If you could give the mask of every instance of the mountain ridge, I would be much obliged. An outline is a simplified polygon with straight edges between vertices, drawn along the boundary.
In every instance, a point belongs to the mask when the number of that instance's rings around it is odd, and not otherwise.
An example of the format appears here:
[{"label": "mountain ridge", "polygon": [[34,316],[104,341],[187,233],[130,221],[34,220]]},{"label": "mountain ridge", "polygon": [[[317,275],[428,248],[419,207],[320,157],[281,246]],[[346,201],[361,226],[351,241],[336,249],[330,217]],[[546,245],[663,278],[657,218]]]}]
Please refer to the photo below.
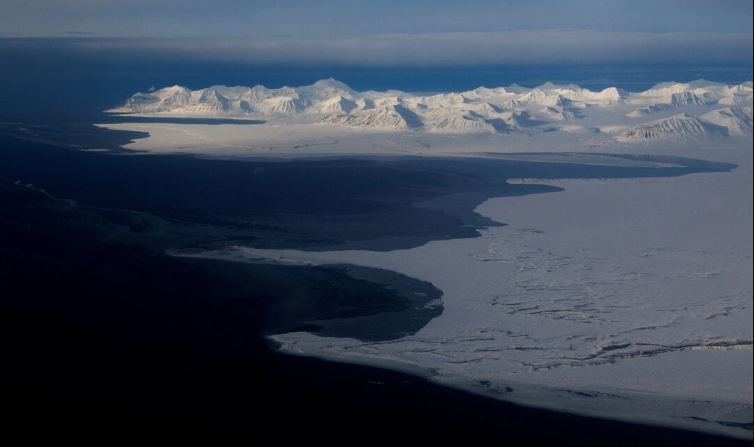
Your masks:
[{"label": "mountain ridge", "polygon": [[[215,117],[231,118],[262,117],[272,119],[298,119],[313,123],[357,129],[449,133],[493,133],[506,134],[512,131],[547,132],[557,129],[558,123],[580,121],[588,110],[626,110],[622,116],[637,118],[677,111],[674,115],[630,126],[629,130],[614,137],[621,141],[636,141],[663,138],[695,138],[750,134],[751,120],[747,120],[745,110],[752,104],[752,82],[731,85],[702,80],[685,83],[660,83],[645,91],[631,93],[616,87],[608,87],[599,91],[592,91],[574,84],[560,85],[549,82],[530,88],[513,85],[505,87],[479,87],[469,91],[428,94],[416,94],[397,90],[360,92],[333,78],[327,78],[306,86],[270,88],[260,85],[250,87],[217,85],[193,91],[185,87],[176,85],[145,93],[139,92],[127,99],[124,105],[107,111],[111,113],[141,115]],[[729,110],[713,115],[709,107],[727,105]],[[700,109],[698,116],[684,115]]]}]

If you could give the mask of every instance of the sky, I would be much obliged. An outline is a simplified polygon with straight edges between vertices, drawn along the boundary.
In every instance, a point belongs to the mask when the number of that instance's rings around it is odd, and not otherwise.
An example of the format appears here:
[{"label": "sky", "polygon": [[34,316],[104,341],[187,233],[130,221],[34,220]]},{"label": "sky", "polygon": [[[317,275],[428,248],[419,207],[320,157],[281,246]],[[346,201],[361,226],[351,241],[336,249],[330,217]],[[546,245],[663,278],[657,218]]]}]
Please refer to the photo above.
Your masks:
[{"label": "sky", "polygon": [[0,5],[0,35],[7,39],[30,38],[68,38],[70,45],[93,54],[122,51],[177,54],[184,58],[266,64],[306,63],[375,66],[451,66],[481,64],[537,65],[542,64],[656,63],[671,64],[752,64],[752,0],[468,0],[464,1],[420,0],[261,0],[251,1],[229,0],[1,0]]}]

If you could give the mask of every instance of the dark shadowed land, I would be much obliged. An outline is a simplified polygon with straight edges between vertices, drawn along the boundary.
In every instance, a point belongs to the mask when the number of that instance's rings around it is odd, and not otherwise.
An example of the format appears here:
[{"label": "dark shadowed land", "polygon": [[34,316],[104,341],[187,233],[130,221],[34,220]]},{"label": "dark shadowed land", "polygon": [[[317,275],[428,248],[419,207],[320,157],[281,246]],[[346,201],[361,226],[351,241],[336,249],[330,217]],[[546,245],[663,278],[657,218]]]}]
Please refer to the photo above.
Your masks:
[{"label": "dark shadowed land", "polygon": [[329,440],[346,441],[355,433],[377,440],[390,440],[396,434],[415,441],[491,440],[508,445],[547,443],[568,445],[745,445],[746,441],[671,429],[609,421],[523,407],[444,388],[412,376],[385,370],[279,355],[269,348],[262,337],[266,300],[252,289],[245,265],[191,260],[157,255],[141,247],[109,241],[105,236],[69,219],[70,215],[44,206],[44,197],[6,187],[2,189],[3,204],[14,212],[0,218],[0,287],[2,291],[2,332],[5,381],[4,404],[6,429],[19,430],[30,438],[52,432],[60,436],[93,437],[110,440],[158,434],[173,440],[209,433],[215,436],[240,435],[251,441],[273,434],[282,439],[327,436]]},{"label": "dark shadowed land", "polygon": [[[408,309],[399,287],[384,289],[381,284],[412,281],[383,272],[344,272],[348,267],[336,266],[323,270],[177,258],[164,255],[164,248],[203,249],[244,240],[253,245],[269,240],[271,246],[338,247],[354,243],[381,248],[384,241],[373,243],[375,236],[392,236],[391,243],[409,247],[426,238],[472,237],[485,222],[473,221],[473,204],[460,205],[454,200],[417,211],[410,204],[444,197],[448,191],[461,189],[471,195],[492,192],[492,183],[507,191],[499,169],[486,171],[477,163],[423,167],[423,160],[392,162],[368,160],[277,162],[238,162],[177,157],[126,157],[80,152],[4,139],[0,148],[0,204],[0,278],[2,347],[6,389],[3,400],[7,425],[32,437],[43,432],[84,435],[107,431],[107,440],[157,430],[165,437],[184,438],[206,430],[220,435],[241,434],[248,440],[264,439],[271,433],[282,439],[304,436],[353,441],[356,432],[371,439],[433,441],[488,439],[508,445],[552,443],[567,445],[744,445],[744,441],[686,431],[597,419],[523,407],[438,386],[409,375],[372,368],[338,364],[277,354],[261,336],[276,325],[300,324],[304,321],[382,315]],[[581,176],[578,165],[504,164],[510,176],[559,175],[565,170]],[[328,213],[342,220],[347,231],[337,236],[325,226],[300,226],[301,216],[325,218]],[[660,168],[645,175],[679,175],[701,169],[731,169],[727,166]],[[394,226],[373,226],[371,236],[357,225],[366,219],[402,217]],[[345,199],[310,203],[322,190],[295,193],[316,184]],[[408,233],[412,219],[425,219],[424,234]],[[274,213],[282,226],[269,229],[264,213]],[[280,187],[284,179],[299,178],[288,190],[260,185]],[[612,171],[614,175],[634,176],[636,168]],[[279,306],[294,309],[286,321]],[[370,180],[389,179],[375,188]],[[431,284],[411,285],[431,291]],[[367,290],[367,298],[351,292]]]},{"label": "dark shadowed land", "polygon": [[508,179],[669,177],[699,172],[724,172],[735,168],[732,164],[678,158],[643,156],[620,156],[667,164],[656,166],[593,165],[580,163],[577,156],[573,162],[541,162],[492,158],[374,157],[227,160],[174,155],[137,156],[121,149],[119,156],[103,153],[61,150],[48,144],[55,134],[56,143],[77,141],[82,149],[109,148],[133,139],[134,133],[69,126],[63,133],[47,126],[32,127],[10,125],[0,129],[0,133],[31,138],[34,142],[21,141],[12,137],[0,137],[1,153],[0,178],[34,184],[57,197],[70,198],[88,206],[143,211],[159,216],[182,228],[182,246],[221,247],[237,243],[262,248],[296,248],[308,250],[348,249],[388,250],[420,246],[432,240],[477,237],[479,228],[501,225],[474,212],[477,205],[490,197],[555,192],[561,189],[543,184],[508,184]]}]

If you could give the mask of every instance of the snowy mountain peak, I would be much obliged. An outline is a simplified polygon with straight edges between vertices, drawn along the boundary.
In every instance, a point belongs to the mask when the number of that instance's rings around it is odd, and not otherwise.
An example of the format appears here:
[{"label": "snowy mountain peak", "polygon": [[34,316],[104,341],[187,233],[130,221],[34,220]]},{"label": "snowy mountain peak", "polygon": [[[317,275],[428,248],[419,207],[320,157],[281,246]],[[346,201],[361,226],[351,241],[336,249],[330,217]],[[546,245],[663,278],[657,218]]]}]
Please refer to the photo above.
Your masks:
[{"label": "snowy mountain peak", "polygon": [[320,89],[328,89],[341,90],[352,91],[352,89],[346,84],[340,81],[333,78],[328,78],[326,79],[318,80],[311,86]]},{"label": "snowy mountain peak", "polygon": [[556,89],[560,88],[560,87],[549,81],[546,82],[536,87],[535,86],[535,90],[540,90],[544,91]]},{"label": "snowy mountain peak", "polygon": [[704,105],[705,101],[701,98],[695,94],[689,91],[682,91],[684,92],[673,93],[671,96],[671,100],[670,104],[673,106],[700,105]]},{"label": "snowy mountain peak", "polygon": [[736,107],[726,107],[703,114],[699,118],[709,123],[726,128],[729,134],[734,135],[751,135],[753,127],[752,107],[746,107],[742,108]]},{"label": "snowy mountain peak", "polygon": [[300,87],[295,89],[299,93],[307,95],[314,98],[323,99],[335,96],[342,96],[352,98],[359,95],[357,93],[344,83],[329,77],[328,79],[320,80],[309,86]]},{"label": "snowy mountain peak", "polygon": [[614,87],[609,87],[600,91],[599,94],[602,98],[607,99],[618,101],[624,98],[628,94],[625,90]]},{"label": "snowy mountain peak", "polygon": [[626,131],[616,138],[620,141],[633,142],[664,139],[683,139],[710,138],[723,136],[727,136],[727,128],[703,121],[698,118],[690,116],[684,112],[667,118],[640,125],[632,128]]},{"label": "snowy mountain peak", "polygon": [[[131,96],[124,105],[110,112],[148,115],[214,117],[259,117],[268,120],[297,117],[296,121],[370,129],[456,133],[508,133],[518,131],[530,134],[563,129],[566,121],[577,121],[596,113],[624,117],[641,118],[651,114],[667,115],[662,119],[635,126],[617,137],[625,142],[659,138],[684,138],[729,135],[749,135],[751,126],[752,84],[727,85],[703,80],[686,83],[661,83],[644,92],[630,93],[615,87],[593,91],[574,85],[558,85],[548,82],[534,88],[515,86],[493,88],[481,87],[466,92],[446,92],[434,94],[413,94],[396,90],[358,92],[336,79],[328,78],[303,86],[271,89],[260,85],[250,87],[217,85],[193,91],[177,85]],[[576,123],[566,125],[572,130],[584,128]],[[626,126],[602,126],[617,130]]]},{"label": "snowy mountain peak", "polygon": [[349,127],[382,130],[406,130],[412,127],[402,114],[393,106],[382,106],[364,110],[358,110],[351,114],[336,113],[326,116],[319,121],[323,124],[331,124],[344,125]]}]

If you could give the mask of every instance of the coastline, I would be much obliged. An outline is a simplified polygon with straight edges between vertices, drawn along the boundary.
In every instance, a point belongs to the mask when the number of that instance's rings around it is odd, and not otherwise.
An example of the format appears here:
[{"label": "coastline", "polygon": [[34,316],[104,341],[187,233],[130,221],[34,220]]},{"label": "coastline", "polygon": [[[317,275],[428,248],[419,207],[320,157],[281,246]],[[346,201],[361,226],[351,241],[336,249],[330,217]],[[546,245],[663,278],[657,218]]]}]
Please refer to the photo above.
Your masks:
[{"label": "coastline", "polygon": [[[490,242],[489,238],[483,234],[481,238],[457,239],[452,239],[452,238],[442,241],[443,240],[430,243],[428,244],[443,244],[447,243],[452,245],[460,242],[465,243],[474,241],[487,243]],[[534,235],[541,234],[531,230],[536,230],[536,228],[533,229],[528,226],[523,227],[517,224],[516,231],[520,232],[520,235]],[[666,183],[670,181],[674,181],[677,179],[671,179],[669,180],[665,179],[660,178],[656,179],[644,180],[640,182],[640,184],[649,183]],[[502,221],[507,223],[510,225],[507,227],[493,227],[493,231],[495,228],[500,229],[511,229],[509,219],[505,218],[495,219],[495,215],[491,217],[497,221]],[[548,196],[559,196],[563,193],[558,193],[553,195],[535,195],[525,196],[527,201],[533,198],[542,198]],[[411,272],[403,273],[422,279],[428,279],[422,274],[411,274],[417,272]],[[326,256],[321,252],[306,252],[308,256]],[[495,201],[504,200],[508,201],[515,200],[516,196],[510,196],[500,199],[494,199]],[[453,253],[458,254],[463,253],[463,250],[458,251],[458,248],[452,248],[446,253]],[[385,251],[383,252],[378,252],[385,256],[391,256],[391,251]],[[714,154],[707,152],[707,158],[716,158]],[[595,179],[593,180],[589,180],[586,182],[592,182],[599,183],[603,180]],[[495,259],[489,259],[483,262],[495,262]],[[627,179],[625,180],[619,180],[622,182],[631,182],[631,179]],[[339,254],[336,256],[341,256],[344,252],[335,252]],[[426,243],[425,245],[421,245],[418,249],[425,247]],[[405,263],[408,260],[404,260],[403,267],[405,267]],[[699,174],[703,177],[708,174]],[[391,265],[388,269],[392,270],[393,268]],[[445,286],[441,287],[442,288],[445,293]],[[489,227],[486,231],[492,231]],[[431,283],[436,283],[433,279]],[[519,199],[524,196],[518,196]],[[549,179],[546,183],[550,183]],[[401,265],[400,261],[397,265]],[[479,380],[487,380],[482,378]],[[396,366],[396,363],[391,364]],[[482,207],[487,206],[483,204]],[[719,174],[722,175],[728,175],[726,174]],[[397,271],[401,271],[399,268]],[[566,187],[566,192],[568,189]],[[431,329],[432,324],[430,324]],[[437,324],[435,321],[435,325]]]},{"label": "coastline", "polygon": [[[475,250],[487,250],[487,245],[495,241],[488,233],[492,231],[509,232],[513,230],[514,239],[509,241],[517,245],[526,242],[523,247],[532,245],[528,241],[544,238],[545,247],[557,253],[563,250],[565,243],[572,243],[574,235],[587,241],[594,238],[594,243],[602,243],[607,251],[603,253],[594,253],[595,247],[586,245],[592,251],[591,255],[610,258],[615,255],[614,250],[624,250],[604,243],[611,232],[615,232],[615,222],[606,226],[607,232],[589,233],[597,226],[609,223],[602,217],[588,224],[575,219],[572,225],[571,235],[564,239],[564,234],[551,225],[545,227],[543,237],[536,222],[549,222],[545,215],[526,211],[537,218],[532,222],[516,215],[531,208],[531,203],[541,202],[542,206],[535,206],[535,210],[548,210],[552,213],[564,213],[566,208],[584,200],[579,190],[590,191],[596,207],[606,207],[605,198],[611,196],[603,190],[611,184],[617,189],[631,184],[637,192],[633,196],[629,193],[615,204],[632,204],[628,211],[640,215],[639,209],[645,202],[647,208],[658,207],[649,198],[659,199],[665,209],[658,222],[664,222],[666,228],[676,228],[674,237],[663,241],[663,237],[669,233],[663,231],[642,242],[647,225],[655,225],[649,220],[639,220],[634,222],[629,218],[630,214],[614,214],[626,220],[618,226],[624,231],[632,231],[638,239],[634,240],[637,261],[645,263],[652,259],[656,259],[651,266],[662,269],[655,275],[677,275],[682,274],[687,277],[686,281],[692,281],[699,286],[681,287],[671,282],[664,285],[666,292],[674,290],[683,303],[682,294],[690,294],[691,302],[702,303],[709,300],[707,293],[715,293],[719,296],[729,294],[736,297],[735,306],[745,306],[737,311],[726,326],[708,326],[712,334],[730,332],[731,346],[717,348],[712,341],[684,346],[683,338],[669,344],[678,343],[678,353],[659,354],[650,358],[652,350],[646,350],[646,354],[639,354],[636,360],[621,360],[620,356],[605,364],[579,369],[572,369],[575,375],[580,369],[584,371],[582,380],[572,380],[563,375],[557,380],[565,384],[559,387],[553,384],[548,397],[547,392],[533,393],[534,398],[526,399],[528,404],[536,405],[545,403],[564,388],[584,393],[636,395],[646,403],[653,400],[661,402],[665,399],[661,394],[668,393],[661,420],[652,420],[652,405],[630,404],[635,409],[626,411],[624,418],[726,434],[747,439],[751,438],[751,430],[742,428],[751,423],[751,401],[739,400],[741,390],[745,388],[744,397],[751,389],[751,320],[751,294],[750,279],[746,279],[750,272],[751,254],[746,253],[747,242],[739,237],[747,235],[746,222],[751,222],[751,215],[746,216],[746,208],[735,208],[729,205],[745,202],[739,194],[751,194],[739,183],[751,177],[751,155],[745,152],[719,153],[697,151],[696,155],[704,158],[723,159],[740,163],[734,174],[699,174],[678,178],[600,180],[562,180],[548,183],[564,187],[566,192],[561,192],[551,195],[536,195],[519,198],[504,197],[489,200],[477,208],[480,213],[507,224],[507,226],[485,230],[480,238],[452,241],[439,241],[411,250],[400,250],[393,253],[371,253],[367,251],[316,252],[288,250],[248,250],[251,255],[281,258],[304,259],[309,263],[324,262],[348,262],[384,268],[390,268],[431,282],[444,291],[446,310],[443,316],[452,315],[454,306],[451,301],[470,294],[455,287],[445,279],[450,272],[462,272],[472,279],[481,280],[482,276],[473,271],[490,262],[509,262],[515,259],[514,254],[504,256],[500,253],[486,254],[484,258],[479,258],[484,264],[458,265],[439,267],[434,274],[431,269],[419,267],[438,260],[460,255],[468,257]],[[304,334],[294,334],[273,337],[286,349],[299,354],[312,355],[333,360],[374,364],[384,361],[386,366],[406,368],[405,363],[426,366],[422,371],[431,371],[432,379],[477,392],[488,392],[483,387],[479,387],[472,378],[477,377],[481,380],[490,381],[489,375],[483,372],[491,367],[475,369],[473,362],[462,372],[453,373],[452,364],[439,361],[437,356],[417,354],[423,351],[433,350],[432,343],[438,343],[442,340],[451,341],[456,339],[440,331],[432,331],[444,323],[433,321],[426,329],[416,336],[406,340],[402,349],[394,344],[388,346],[368,346],[350,341],[336,340],[323,340]],[[563,393],[563,402],[554,408],[561,409],[570,405],[583,405],[578,411],[587,414],[619,413],[619,408],[606,409],[589,398],[584,399],[576,393]],[[712,203],[718,201],[713,214],[718,217],[708,222],[725,227],[724,232],[710,231],[710,224],[705,224],[705,220],[695,219],[686,214],[697,215],[694,207],[686,208],[691,203]],[[615,379],[608,379],[613,373],[603,374],[602,382],[589,385],[589,371],[621,371],[620,365],[638,361],[637,366],[625,370],[622,380],[626,381],[626,389],[616,388]],[[711,301],[708,310],[701,306],[683,318],[692,321],[710,318],[714,322],[718,311],[713,309],[718,305]],[[632,375],[639,380],[649,370],[658,380],[662,374],[669,376],[655,389],[646,389],[648,382],[639,381],[631,385]],[[491,381],[493,386],[502,389],[506,387],[525,388],[525,385],[516,385],[516,376],[508,374]],[[724,370],[741,372],[727,376],[708,375],[717,378],[713,380],[703,375],[714,372],[715,358],[722,362],[726,357],[720,356],[727,356]],[[683,378],[683,371],[676,367],[681,364],[686,365],[684,370],[689,371],[697,370],[702,371],[693,379],[673,383],[674,378]],[[589,252],[582,254],[584,266],[592,265],[590,269],[606,262],[597,258],[591,262],[586,256]],[[608,338],[595,344],[595,350],[601,346],[619,346],[620,340],[612,341]],[[460,339],[481,336],[476,331],[466,332],[461,331],[457,335]],[[661,247],[677,245],[677,251],[656,251],[650,247]],[[695,239],[697,234],[713,234],[717,237],[706,241]],[[726,272],[722,277],[712,280],[709,271],[719,271]],[[526,316],[524,312],[520,317],[533,324],[537,321],[548,321]],[[630,341],[638,347],[643,343],[651,342],[640,337]],[[514,364],[495,367],[491,370],[516,369]],[[547,369],[542,369],[531,377],[537,376],[548,377]],[[688,186],[673,189],[666,189],[680,181]],[[501,346],[511,345],[509,349],[517,349],[516,345],[501,339]],[[728,200],[720,202],[721,191],[728,193]],[[641,280],[642,275],[633,280],[627,275],[628,285]],[[471,351],[475,345],[484,349],[484,341],[465,348]],[[694,191],[693,197],[683,198],[684,191]],[[533,304],[547,307],[547,302],[540,299]],[[496,203],[509,203],[505,208],[490,206]],[[445,376],[437,373],[438,367],[447,369]],[[726,415],[738,414],[733,420],[725,421]],[[691,341],[699,336],[690,331],[688,336]],[[700,255],[708,260],[697,264],[696,260]],[[483,291],[473,292],[483,297],[491,293]],[[684,411],[689,411],[688,418],[678,417]],[[680,356],[675,361],[664,362],[673,356]],[[675,337],[670,331],[660,337]],[[624,355],[634,356],[629,347]],[[719,399],[715,404],[705,402],[710,399]],[[504,396],[510,400],[516,393]],[[743,212],[743,216],[738,216],[736,209]],[[650,325],[655,316],[645,322]],[[729,349],[728,354],[717,349]],[[514,203],[516,207],[512,210],[509,205]],[[629,325],[621,330],[633,329]],[[468,356],[467,360],[473,360],[475,356]],[[731,184],[732,177],[739,179]],[[471,253],[466,246],[474,247]],[[538,263],[544,262],[547,258],[541,258]],[[484,316],[480,314],[478,319],[485,320]],[[731,217],[731,211],[739,217]],[[646,320],[650,314],[640,317]],[[619,348],[615,353],[623,355]],[[729,304],[719,303],[723,308]],[[683,232],[677,229],[688,227]],[[552,264],[550,268],[556,268],[557,264]],[[669,219],[676,212],[676,218]],[[655,324],[663,324],[661,319]],[[518,330],[526,330],[523,325]],[[627,266],[636,263],[632,260]],[[737,428],[736,423],[744,424]],[[730,236],[720,240],[723,235]],[[515,326],[507,328],[517,330]],[[613,360],[617,366],[611,366]],[[744,334],[739,339],[738,333]],[[518,374],[525,374],[525,369]],[[726,396],[719,396],[722,391]],[[698,240],[690,245],[690,241]],[[645,302],[644,306],[652,304]],[[458,360],[464,359],[459,355]],[[647,356],[645,361],[642,355]]]}]

